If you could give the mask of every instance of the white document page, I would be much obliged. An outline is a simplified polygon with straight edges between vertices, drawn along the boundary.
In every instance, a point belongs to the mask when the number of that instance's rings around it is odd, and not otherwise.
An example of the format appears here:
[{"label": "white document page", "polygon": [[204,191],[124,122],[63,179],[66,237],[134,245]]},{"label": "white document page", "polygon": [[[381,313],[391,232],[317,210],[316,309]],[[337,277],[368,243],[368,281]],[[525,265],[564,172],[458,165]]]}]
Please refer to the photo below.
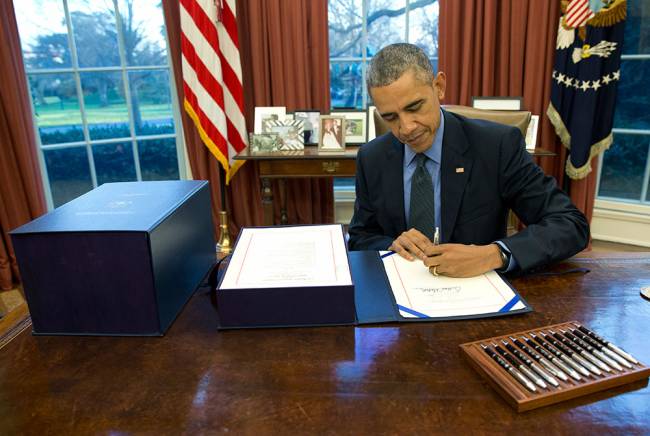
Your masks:
[{"label": "white document page", "polygon": [[243,229],[223,280],[219,289],[292,287],[315,286],[330,286],[351,285],[352,283],[342,229],[340,225],[323,225],[268,228],[247,228]]},{"label": "white document page", "polygon": [[526,308],[519,297],[499,275],[493,271],[472,278],[454,278],[432,275],[424,264],[420,261],[408,261],[398,255],[387,252],[380,252],[389,282],[401,315],[406,318],[430,318],[477,315],[489,313],[504,312]]}]

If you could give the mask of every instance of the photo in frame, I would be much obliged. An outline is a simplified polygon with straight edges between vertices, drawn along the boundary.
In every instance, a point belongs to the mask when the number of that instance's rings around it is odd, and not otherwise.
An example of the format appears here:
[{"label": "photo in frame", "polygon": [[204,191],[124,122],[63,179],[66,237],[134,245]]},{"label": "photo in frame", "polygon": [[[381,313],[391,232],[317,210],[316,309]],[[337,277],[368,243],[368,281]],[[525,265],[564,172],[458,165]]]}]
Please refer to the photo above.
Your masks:
[{"label": "photo in frame", "polygon": [[265,133],[264,127],[265,123],[271,120],[284,120],[286,113],[286,107],[255,107],[254,126],[254,133]]},{"label": "photo in frame", "polygon": [[537,138],[539,119],[539,115],[531,115],[531,118],[527,128],[525,140],[527,150],[532,150],[536,148]]},{"label": "photo in frame", "polygon": [[263,127],[265,131],[263,133],[276,133],[280,139],[279,151],[289,151],[304,150],[304,135],[303,137],[304,124],[303,120],[287,119],[281,120],[266,120]]},{"label": "photo in frame", "polygon": [[281,140],[277,133],[249,133],[249,144],[251,153],[255,154],[260,153],[271,153],[275,152],[280,151]]},{"label": "photo in frame", "polygon": [[477,109],[496,110],[521,110],[522,106],[522,97],[472,97],[472,107]]},{"label": "photo in frame", "polygon": [[368,127],[367,140],[368,142],[376,138],[376,129],[375,116],[376,107],[374,106],[368,106],[367,111]]},{"label": "photo in frame", "polygon": [[346,120],[345,125],[345,144],[362,144],[367,142],[367,132],[368,116],[366,111],[337,111],[331,114],[337,116],[344,116]]},{"label": "photo in frame", "polygon": [[296,110],[293,115],[295,120],[302,120],[304,123],[304,128],[303,132],[305,145],[314,145],[318,144],[320,131],[319,127],[320,111],[312,110]]},{"label": "photo in frame", "polygon": [[336,115],[321,115],[319,121],[320,135],[318,148],[320,152],[341,152],[345,151],[345,137],[346,119],[344,116]]}]

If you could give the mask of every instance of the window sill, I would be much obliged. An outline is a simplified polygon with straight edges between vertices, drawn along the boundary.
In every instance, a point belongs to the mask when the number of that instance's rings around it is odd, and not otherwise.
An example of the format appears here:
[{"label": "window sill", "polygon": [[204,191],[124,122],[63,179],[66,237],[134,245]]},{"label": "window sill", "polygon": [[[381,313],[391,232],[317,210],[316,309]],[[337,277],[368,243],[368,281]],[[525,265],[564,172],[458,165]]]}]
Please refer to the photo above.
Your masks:
[{"label": "window sill", "polygon": [[650,247],[650,206],[609,200],[596,199],[595,203],[591,226],[591,234],[594,239],[639,246]]}]

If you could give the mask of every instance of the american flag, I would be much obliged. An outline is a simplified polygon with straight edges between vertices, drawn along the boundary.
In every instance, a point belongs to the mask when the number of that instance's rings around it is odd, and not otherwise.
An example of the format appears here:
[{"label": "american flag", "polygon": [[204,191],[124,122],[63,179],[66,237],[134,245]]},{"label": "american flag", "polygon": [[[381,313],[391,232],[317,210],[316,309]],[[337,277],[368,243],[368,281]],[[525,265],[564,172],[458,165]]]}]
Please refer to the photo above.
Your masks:
[{"label": "american flag", "polygon": [[586,23],[590,19],[594,17],[594,12],[590,9],[588,0],[572,0],[567,7],[565,18],[567,25],[572,28],[580,27]]},{"label": "american flag", "polygon": [[227,184],[243,161],[234,161],[233,157],[247,146],[247,139],[243,103],[243,91],[235,6],[235,0],[180,0],[182,67],[184,97],[184,108],[194,122],[204,143],[221,164],[226,174]]}]

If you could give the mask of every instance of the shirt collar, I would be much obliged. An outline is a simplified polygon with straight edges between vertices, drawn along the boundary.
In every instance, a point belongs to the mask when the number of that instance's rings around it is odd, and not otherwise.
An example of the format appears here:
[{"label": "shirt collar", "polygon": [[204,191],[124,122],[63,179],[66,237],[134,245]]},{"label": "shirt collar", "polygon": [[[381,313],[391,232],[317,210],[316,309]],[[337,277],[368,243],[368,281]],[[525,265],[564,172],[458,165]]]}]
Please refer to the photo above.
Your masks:
[{"label": "shirt collar", "polygon": [[[437,163],[440,164],[441,160],[442,142],[443,137],[444,133],[444,125],[445,123],[443,111],[440,108],[440,125],[435,134],[432,146],[423,153],[428,157],[428,158]],[[405,152],[404,157],[404,161],[407,167],[410,165],[416,155],[416,154],[407,144],[403,144]]]}]

